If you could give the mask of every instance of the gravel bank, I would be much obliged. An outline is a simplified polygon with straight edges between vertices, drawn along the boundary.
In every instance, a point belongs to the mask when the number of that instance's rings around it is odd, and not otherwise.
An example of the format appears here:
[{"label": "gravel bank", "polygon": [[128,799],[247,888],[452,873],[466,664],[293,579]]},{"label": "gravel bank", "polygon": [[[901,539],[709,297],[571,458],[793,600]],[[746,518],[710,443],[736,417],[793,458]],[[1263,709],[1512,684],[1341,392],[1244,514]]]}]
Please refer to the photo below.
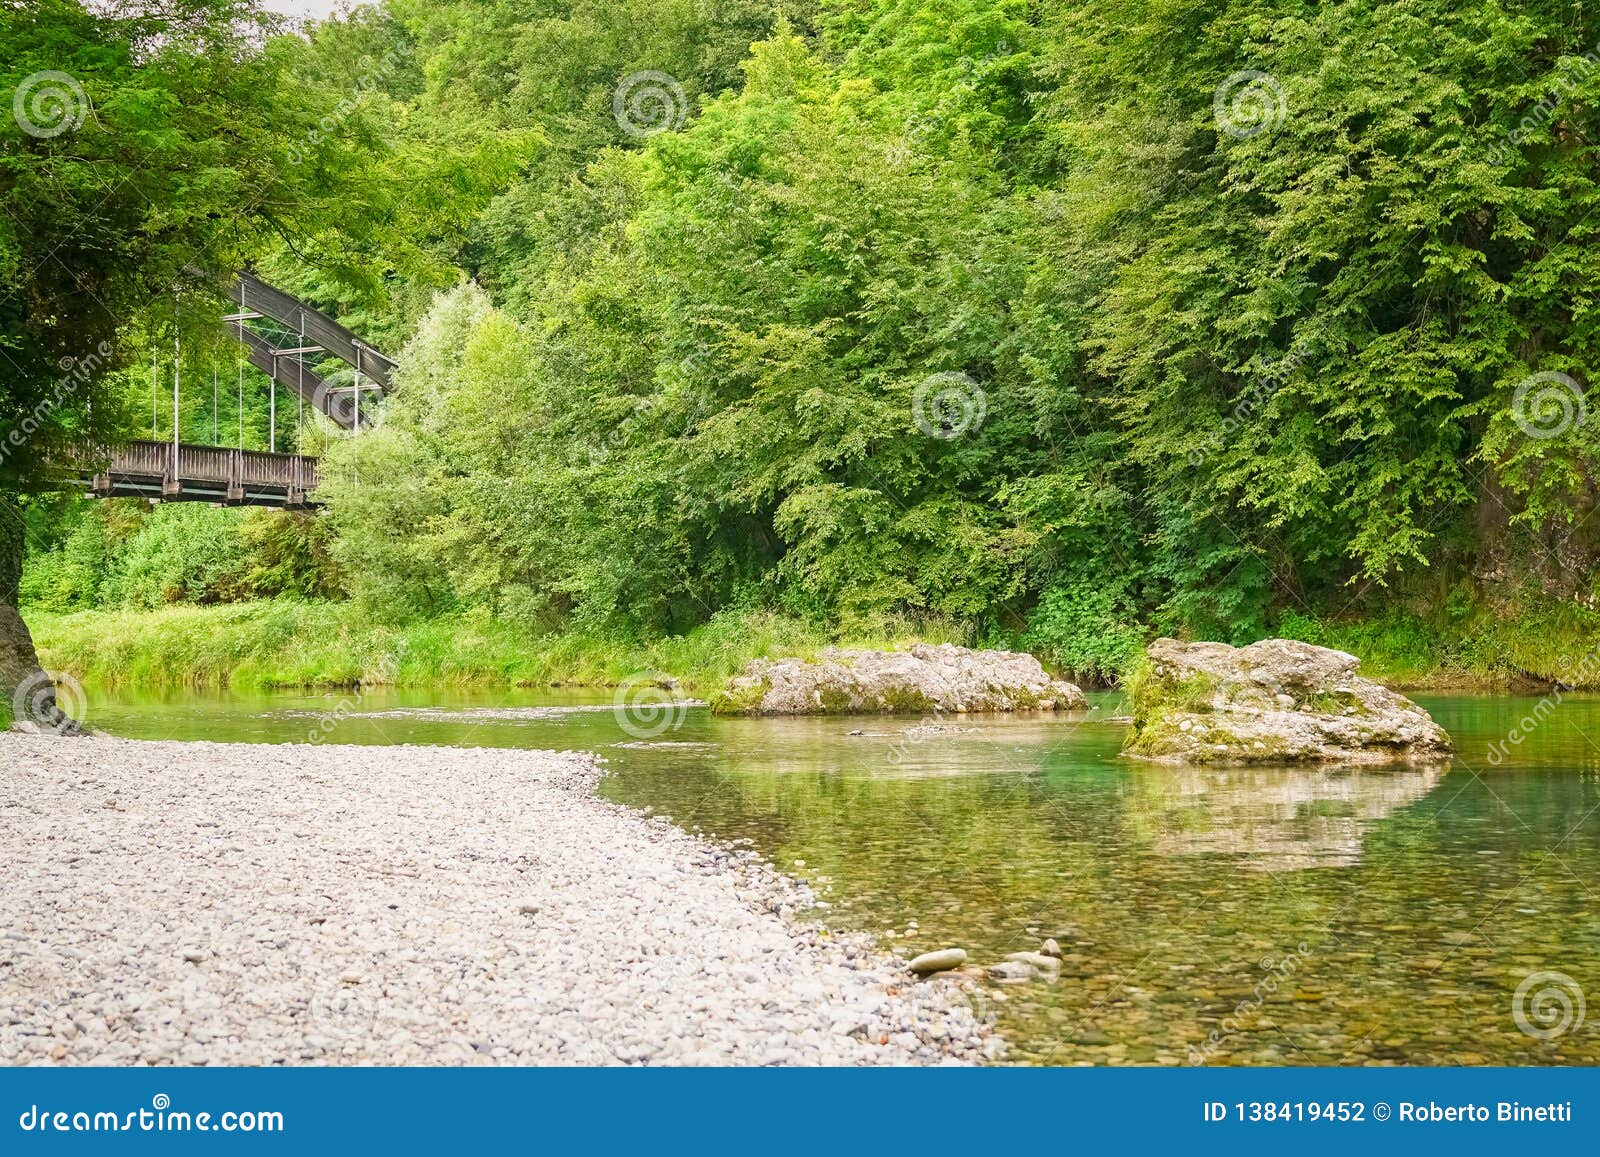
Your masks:
[{"label": "gravel bank", "polygon": [[429,1063],[900,1064],[976,1060],[998,1043],[983,1036],[964,998],[945,982],[915,983],[859,940],[799,926],[785,915],[808,896],[751,855],[717,847],[592,794],[601,771],[589,754],[409,747],[254,746],[0,735],[0,870],[6,905],[0,928],[0,1061],[117,1064]]}]

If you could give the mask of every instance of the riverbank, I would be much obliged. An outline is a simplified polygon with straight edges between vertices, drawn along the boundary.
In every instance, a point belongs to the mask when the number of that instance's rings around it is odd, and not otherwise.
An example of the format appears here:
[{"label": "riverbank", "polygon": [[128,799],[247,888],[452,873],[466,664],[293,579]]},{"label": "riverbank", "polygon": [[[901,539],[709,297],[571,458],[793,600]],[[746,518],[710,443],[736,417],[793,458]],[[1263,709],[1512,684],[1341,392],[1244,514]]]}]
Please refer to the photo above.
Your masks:
[{"label": "riverbank", "polygon": [[408,687],[613,687],[642,676],[672,676],[686,691],[714,690],[753,659],[812,654],[830,645],[891,649],[916,642],[967,642],[957,626],[942,620],[895,621],[873,630],[828,632],[794,618],[761,612],[726,613],[683,635],[644,641],[593,637],[581,634],[539,635],[500,620],[464,615],[394,624],[374,621],[347,603],[273,601],[201,607],[182,605],[152,610],[85,611],[66,616],[24,611],[46,668],[109,687],[276,689],[336,689],[362,685]]},{"label": "riverbank", "polygon": [[[1046,646],[1030,646],[1027,639],[984,639],[959,622],[942,618],[897,619],[872,627],[826,627],[770,612],[726,611],[683,635],[641,641],[579,634],[542,634],[476,614],[393,623],[377,622],[350,603],[282,601],[206,606],[178,605],[152,610],[103,610],[60,615],[24,609],[47,669],[112,688],[342,689],[360,685],[420,688],[613,687],[638,678],[672,677],[684,691],[709,695],[755,659],[812,655],[828,646],[894,650],[918,641],[1032,650],[1057,674],[1073,679],[1072,665]],[[1289,613],[1274,628],[1275,634],[1351,652],[1362,659],[1362,674],[1402,691],[1527,691],[1555,684],[1600,689],[1600,615],[1566,604],[1509,617],[1484,609],[1443,621],[1395,612],[1373,619],[1328,623]]]},{"label": "riverbank", "polygon": [[6,863],[7,929],[0,941],[0,1063],[450,1064],[479,1063],[923,1064],[980,1059],[988,1040],[951,982],[915,983],[861,938],[831,934],[796,921],[810,894],[751,855],[719,847],[592,794],[602,771],[592,756],[573,753],[408,747],[259,746],[0,736],[6,825],[0,826],[0,862]]}]

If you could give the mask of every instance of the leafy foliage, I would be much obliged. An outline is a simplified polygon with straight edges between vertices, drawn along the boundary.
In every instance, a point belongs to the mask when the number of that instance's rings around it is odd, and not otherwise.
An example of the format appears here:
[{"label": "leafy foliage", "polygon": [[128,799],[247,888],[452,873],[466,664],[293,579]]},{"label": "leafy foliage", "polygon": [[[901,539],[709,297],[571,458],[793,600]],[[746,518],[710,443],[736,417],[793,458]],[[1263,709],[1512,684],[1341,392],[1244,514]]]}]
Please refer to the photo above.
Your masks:
[{"label": "leafy foliage", "polygon": [[242,513],[179,503],[146,511],[142,502],[117,500],[74,512],[58,546],[34,555],[24,579],[22,595],[29,605],[63,613],[101,606],[154,607],[180,602],[205,604],[256,598],[328,598],[342,591],[342,581],[330,553],[329,529],[319,518],[256,510]]},{"label": "leafy foliage", "polygon": [[[1274,0],[945,0],[748,0],[716,7],[669,0],[633,4],[393,1],[269,44],[252,84],[292,74],[313,106],[385,52],[401,56],[306,157],[307,188],[348,189],[337,211],[307,193],[298,231],[336,258],[324,269],[294,246],[257,233],[247,244],[278,278],[400,350],[403,366],[383,429],[329,448],[329,548],[347,592],[381,615],[487,615],[528,629],[652,636],[759,609],[853,629],[911,614],[959,620],[976,636],[1019,641],[1088,678],[1113,676],[1152,629],[1233,639],[1404,610],[1451,621],[1458,604],[1526,613],[1525,578],[1559,604],[1593,596],[1596,423],[1579,419],[1538,430],[1521,398],[1531,374],[1555,375],[1579,411],[1597,338],[1595,111],[1600,94],[1600,15],[1554,1],[1320,5]],[[683,127],[646,137],[628,133],[612,108],[619,81],[643,70],[670,74],[682,95]],[[279,553],[279,590],[323,589],[287,577],[320,561]]]}]

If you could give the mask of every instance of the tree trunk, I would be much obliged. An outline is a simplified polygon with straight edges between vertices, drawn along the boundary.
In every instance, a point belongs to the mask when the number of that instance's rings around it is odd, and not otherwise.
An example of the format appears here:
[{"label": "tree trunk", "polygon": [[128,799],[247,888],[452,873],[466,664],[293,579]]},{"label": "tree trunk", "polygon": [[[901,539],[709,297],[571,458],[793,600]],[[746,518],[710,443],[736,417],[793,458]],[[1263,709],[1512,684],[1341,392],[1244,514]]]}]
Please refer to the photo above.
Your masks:
[{"label": "tree trunk", "polygon": [[80,726],[58,708],[53,680],[41,668],[30,632],[17,610],[25,540],[23,523],[16,505],[0,493],[0,720],[8,716],[20,722],[32,722],[64,734],[79,732]]}]

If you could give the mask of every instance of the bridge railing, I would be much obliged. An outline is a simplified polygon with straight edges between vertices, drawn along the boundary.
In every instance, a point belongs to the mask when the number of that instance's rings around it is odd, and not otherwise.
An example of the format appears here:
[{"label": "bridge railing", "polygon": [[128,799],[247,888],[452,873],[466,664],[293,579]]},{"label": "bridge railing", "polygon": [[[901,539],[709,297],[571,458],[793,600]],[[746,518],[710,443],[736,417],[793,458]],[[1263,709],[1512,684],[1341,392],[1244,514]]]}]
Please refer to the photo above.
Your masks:
[{"label": "bridge railing", "polygon": [[107,464],[105,472],[221,483],[235,482],[240,484],[311,490],[321,482],[317,458],[307,456],[182,444],[178,446],[177,469],[173,470],[173,443],[160,441],[136,440],[94,457]]},{"label": "bridge railing", "polygon": [[154,440],[137,440],[113,448],[84,448],[60,464],[67,472],[90,484],[91,493],[106,496],[138,495],[167,500],[204,500],[299,505],[321,484],[319,461],[316,457],[220,447],[180,444]]}]

